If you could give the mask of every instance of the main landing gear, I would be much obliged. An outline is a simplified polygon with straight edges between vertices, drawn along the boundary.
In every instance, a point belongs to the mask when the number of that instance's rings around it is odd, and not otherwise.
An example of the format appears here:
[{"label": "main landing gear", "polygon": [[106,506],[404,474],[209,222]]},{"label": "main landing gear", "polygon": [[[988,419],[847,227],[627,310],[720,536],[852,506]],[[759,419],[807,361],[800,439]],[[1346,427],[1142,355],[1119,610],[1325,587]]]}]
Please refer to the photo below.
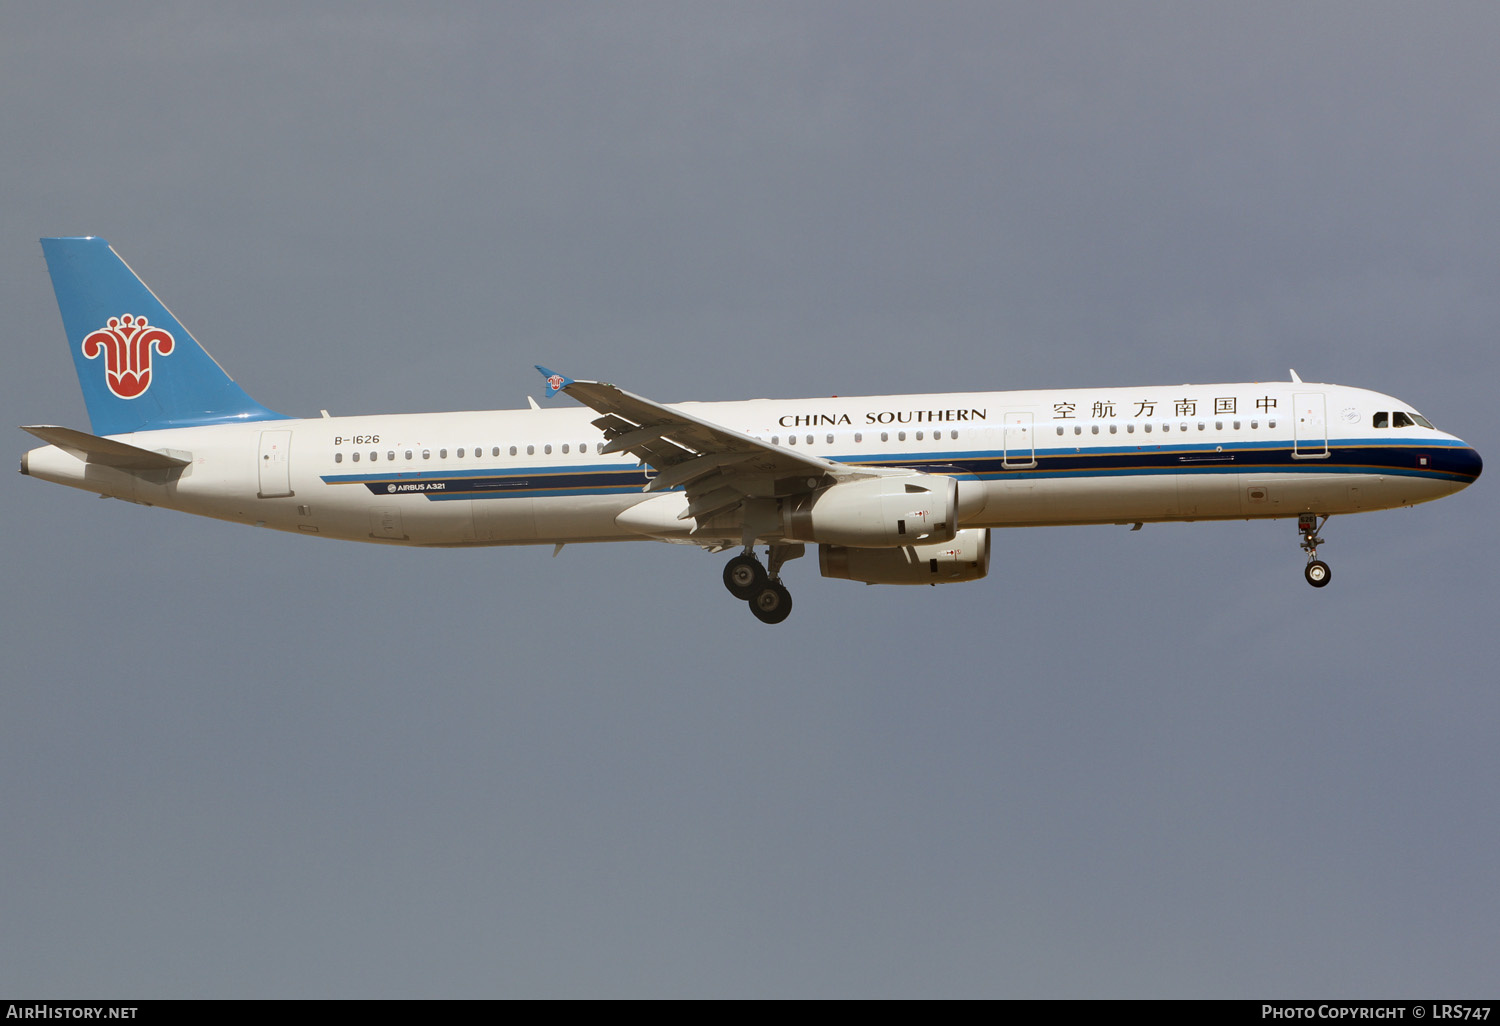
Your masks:
[{"label": "main landing gear", "polygon": [[1323,516],[1320,524],[1317,514],[1304,513],[1298,517],[1298,528],[1302,535],[1301,548],[1308,553],[1308,560],[1305,570],[1305,578],[1311,586],[1320,588],[1327,585],[1331,579],[1331,570],[1326,562],[1317,559],[1317,546],[1325,541],[1316,533],[1328,521],[1328,515]]},{"label": "main landing gear", "polygon": [[753,546],[747,546],[745,552],[731,560],[725,567],[723,576],[726,587],[734,597],[747,602],[753,615],[764,623],[773,624],[782,622],[789,616],[792,606],[792,599],[789,592],[779,579],[779,571],[785,561],[803,554],[804,545],[771,545],[768,554],[771,566],[769,570],[753,555]]}]

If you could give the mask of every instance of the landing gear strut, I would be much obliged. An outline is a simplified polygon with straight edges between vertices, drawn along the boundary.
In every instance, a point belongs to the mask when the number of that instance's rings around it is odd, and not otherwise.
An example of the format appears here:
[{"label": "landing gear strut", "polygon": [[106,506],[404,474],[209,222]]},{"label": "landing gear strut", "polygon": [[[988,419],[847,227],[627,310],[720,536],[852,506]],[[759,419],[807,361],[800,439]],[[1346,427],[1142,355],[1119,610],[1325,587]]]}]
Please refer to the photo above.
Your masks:
[{"label": "landing gear strut", "polygon": [[1302,535],[1301,548],[1309,555],[1304,575],[1310,585],[1321,588],[1327,585],[1331,579],[1331,570],[1326,562],[1317,559],[1317,546],[1325,541],[1317,533],[1329,518],[1326,514],[1320,521],[1316,514],[1304,513],[1298,517],[1298,528]]},{"label": "landing gear strut", "polygon": [[780,581],[779,572],[785,561],[802,556],[806,547],[801,544],[773,544],[768,548],[769,570],[755,557],[752,545],[747,545],[744,553],[732,559],[726,564],[723,575],[725,586],[736,598],[747,602],[754,616],[762,622],[770,624],[780,623],[789,616],[792,606],[792,599],[788,590]]}]

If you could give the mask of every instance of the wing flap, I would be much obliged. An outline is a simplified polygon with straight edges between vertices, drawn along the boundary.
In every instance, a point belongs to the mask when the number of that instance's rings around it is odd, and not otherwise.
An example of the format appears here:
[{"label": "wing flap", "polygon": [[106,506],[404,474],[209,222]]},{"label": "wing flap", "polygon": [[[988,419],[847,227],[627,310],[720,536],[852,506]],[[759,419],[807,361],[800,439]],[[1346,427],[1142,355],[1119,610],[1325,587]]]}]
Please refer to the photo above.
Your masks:
[{"label": "wing flap", "polygon": [[746,497],[745,492],[731,484],[725,484],[696,495],[689,493],[689,505],[678,515],[677,520],[697,519],[704,521],[719,513],[725,512],[739,505]]},{"label": "wing flap", "polygon": [[750,460],[754,454],[744,453],[710,453],[677,464],[653,477],[646,486],[646,491],[661,491],[693,483],[698,479]]}]

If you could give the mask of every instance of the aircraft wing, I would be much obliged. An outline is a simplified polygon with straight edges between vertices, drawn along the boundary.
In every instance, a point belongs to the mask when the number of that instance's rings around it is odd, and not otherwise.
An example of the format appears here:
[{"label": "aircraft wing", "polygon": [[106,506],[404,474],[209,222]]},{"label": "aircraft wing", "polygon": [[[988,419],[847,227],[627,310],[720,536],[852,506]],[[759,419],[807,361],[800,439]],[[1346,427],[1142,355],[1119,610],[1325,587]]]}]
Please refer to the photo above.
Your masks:
[{"label": "aircraft wing", "polygon": [[658,491],[682,486],[690,502],[680,518],[702,520],[738,506],[745,498],[788,496],[807,492],[837,480],[879,475],[873,468],[856,468],[779,446],[655,402],[607,383],[571,379],[537,366],[548,380],[547,397],[562,391],[603,415],[592,422],[606,437],[600,453],[629,452],[658,471],[643,490]]}]

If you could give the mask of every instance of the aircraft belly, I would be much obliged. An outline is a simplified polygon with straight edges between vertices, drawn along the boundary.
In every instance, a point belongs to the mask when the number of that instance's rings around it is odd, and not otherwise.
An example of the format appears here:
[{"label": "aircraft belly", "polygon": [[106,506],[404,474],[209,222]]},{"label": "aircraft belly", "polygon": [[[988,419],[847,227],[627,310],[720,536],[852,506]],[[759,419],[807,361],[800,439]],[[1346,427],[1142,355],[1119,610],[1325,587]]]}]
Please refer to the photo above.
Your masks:
[{"label": "aircraft belly", "polygon": [[1434,500],[1453,493],[1460,487],[1449,481],[1398,475],[1361,474],[1357,475],[1344,475],[1344,482],[1350,510],[1393,508],[1411,505]]},{"label": "aircraft belly", "polygon": [[1180,516],[1176,474],[1152,474],[1136,476],[1020,479],[991,482],[983,516],[984,526],[1004,526],[1026,524],[1109,523],[1128,520],[1174,518]]},{"label": "aircraft belly", "polygon": [[1242,514],[1247,517],[1289,516],[1304,512],[1328,515],[1352,512],[1360,508],[1373,508],[1372,502],[1382,505],[1360,485],[1373,480],[1374,476],[1337,473],[1304,473],[1291,474],[1265,473],[1242,475]]},{"label": "aircraft belly", "polygon": [[1421,477],[1340,472],[1248,473],[1194,471],[1176,473],[1062,478],[1004,477],[987,481],[987,502],[982,516],[964,526],[1011,526],[1049,524],[1117,523],[1130,521],[1286,517],[1300,513],[1343,514],[1364,510],[1399,507],[1437,499],[1455,490],[1451,483]]},{"label": "aircraft belly", "polygon": [[631,537],[634,535],[616,523],[616,519],[624,508],[638,501],[638,495],[632,493],[625,495],[582,495],[548,501],[537,515],[537,531],[542,540],[556,542],[605,540]]},{"label": "aircraft belly", "polygon": [[1230,472],[1179,472],[1177,476],[1177,490],[1180,515],[1188,519],[1233,516],[1241,514],[1243,499],[1241,485],[1242,474]]},{"label": "aircraft belly", "polygon": [[488,498],[471,500],[473,521],[476,540],[489,543],[564,542],[600,541],[635,536],[615,523],[621,510],[639,501],[639,496],[632,493],[627,495],[578,495],[541,498],[521,497]]},{"label": "aircraft belly", "polygon": [[528,496],[513,496],[469,501],[476,539],[482,542],[523,542],[536,541],[538,537],[535,510],[536,500]]}]

